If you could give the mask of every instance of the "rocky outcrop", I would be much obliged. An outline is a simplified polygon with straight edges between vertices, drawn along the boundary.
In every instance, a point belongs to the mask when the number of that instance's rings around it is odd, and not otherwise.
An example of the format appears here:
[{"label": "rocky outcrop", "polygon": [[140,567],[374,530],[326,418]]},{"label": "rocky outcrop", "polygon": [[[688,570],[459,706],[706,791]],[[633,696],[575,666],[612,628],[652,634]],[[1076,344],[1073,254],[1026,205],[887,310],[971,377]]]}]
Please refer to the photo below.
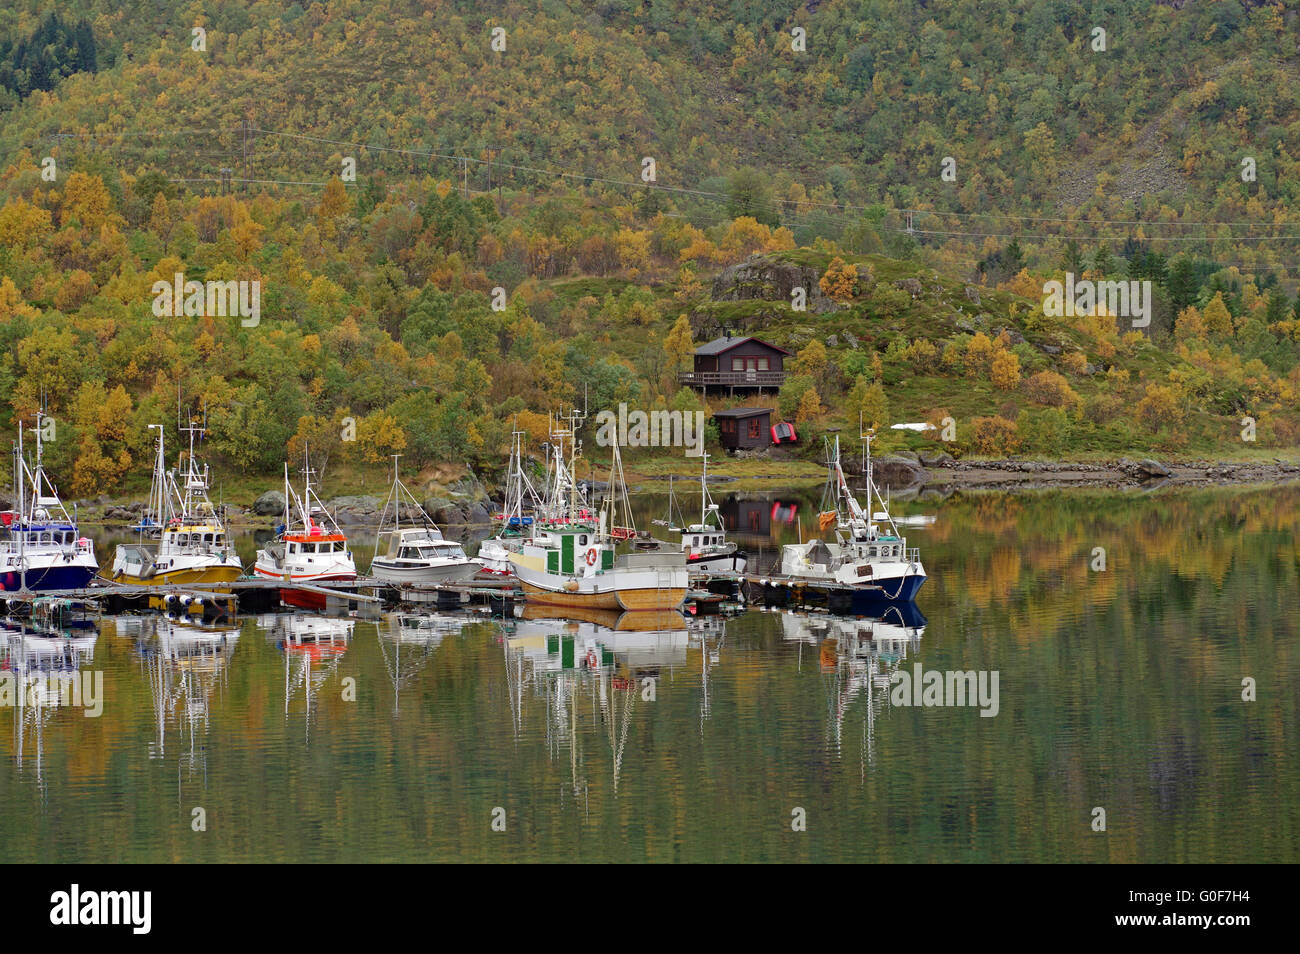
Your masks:
[{"label": "rocky outcrop", "polygon": [[253,504],[253,513],[264,516],[277,515],[282,515],[286,507],[286,500],[283,493],[274,490],[263,493]]},{"label": "rocky outcrop", "polygon": [[723,269],[713,281],[712,298],[716,301],[737,301],[760,300],[790,304],[792,290],[800,286],[807,292],[807,311],[814,313],[832,312],[838,308],[836,303],[822,294],[820,287],[820,272],[816,267],[777,260],[770,256],[753,256],[745,261]]},{"label": "rocky outcrop", "polygon": [[1170,476],[1170,470],[1153,459],[1144,459],[1137,461],[1131,461],[1127,459],[1121,459],[1118,465],[1119,469],[1132,476],[1142,479],[1162,478]]},{"label": "rocky outcrop", "polygon": [[954,457],[946,451],[923,451],[918,454],[919,463],[927,467],[940,467],[947,466],[954,462]]},{"label": "rocky outcrop", "polygon": [[423,502],[424,510],[432,520],[440,526],[449,525],[461,526],[468,525],[485,525],[491,523],[491,513],[488,508],[489,500],[477,501],[457,501],[442,497],[430,497]]}]

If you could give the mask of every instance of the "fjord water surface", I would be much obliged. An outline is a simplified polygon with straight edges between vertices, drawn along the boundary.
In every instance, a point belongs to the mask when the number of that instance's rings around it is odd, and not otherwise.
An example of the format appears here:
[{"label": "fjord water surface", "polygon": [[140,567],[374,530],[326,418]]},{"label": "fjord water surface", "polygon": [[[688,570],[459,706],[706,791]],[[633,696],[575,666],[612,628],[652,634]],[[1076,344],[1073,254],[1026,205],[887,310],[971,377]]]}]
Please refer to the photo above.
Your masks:
[{"label": "fjord water surface", "polygon": [[[917,602],[926,622],[919,637],[895,620],[827,620],[760,610],[639,634],[583,622],[495,619],[483,613],[373,622],[274,613],[203,630],[151,616],[102,620],[73,638],[25,635],[17,622],[1,634],[11,687],[40,672],[103,672],[103,714],[89,719],[76,706],[4,702],[0,719],[0,860],[11,862],[442,861],[627,861],[1216,862],[1300,860],[1300,773],[1296,762],[1300,667],[1297,644],[1300,490],[1285,487],[1196,491],[971,494],[905,508],[938,515],[933,526],[908,530],[931,575]],[[891,672],[997,672],[997,715],[981,716],[980,706],[899,706],[888,699]],[[807,504],[801,524],[756,519],[742,543],[768,557],[809,525]],[[1106,831],[1094,830],[1095,808],[1105,809]],[[1255,701],[1243,701],[1243,680],[1254,680]]]}]

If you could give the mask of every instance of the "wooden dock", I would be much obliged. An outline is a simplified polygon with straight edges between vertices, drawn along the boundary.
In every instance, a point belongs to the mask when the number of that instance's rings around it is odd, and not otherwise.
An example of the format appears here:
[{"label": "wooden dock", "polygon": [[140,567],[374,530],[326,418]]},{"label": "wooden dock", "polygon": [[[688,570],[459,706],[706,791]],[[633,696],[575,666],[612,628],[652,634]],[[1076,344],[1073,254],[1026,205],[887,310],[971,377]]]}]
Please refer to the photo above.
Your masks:
[{"label": "wooden dock", "polygon": [[213,606],[234,601],[241,610],[263,610],[279,604],[279,590],[286,588],[323,595],[331,606],[355,610],[361,605],[436,604],[443,607],[473,602],[506,603],[524,599],[522,590],[514,581],[492,580],[473,580],[460,583],[426,584],[395,584],[368,577],[359,577],[354,580],[323,583],[285,583],[279,580],[248,578],[222,583],[134,585],[107,582],[78,589],[6,592],[0,598],[10,610],[28,608],[39,601],[62,600],[93,605],[100,612],[114,613],[152,601],[182,600],[200,607],[205,604]]}]

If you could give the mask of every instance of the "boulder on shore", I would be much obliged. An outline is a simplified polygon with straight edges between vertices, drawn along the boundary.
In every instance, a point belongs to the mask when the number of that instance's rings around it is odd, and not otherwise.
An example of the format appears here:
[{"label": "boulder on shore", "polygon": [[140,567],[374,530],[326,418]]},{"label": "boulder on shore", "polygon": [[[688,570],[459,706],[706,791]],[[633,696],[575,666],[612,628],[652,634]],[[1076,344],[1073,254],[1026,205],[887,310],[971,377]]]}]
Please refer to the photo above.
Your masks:
[{"label": "boulder on shore", "polygon": [[272,490],[264,493],[253,503],[253,510],[255,514],[266,516],[283,514],[286,507],[286,499],[283,493]]},{"label": "boulder on shore", "polygon": [[872,460],[873,479],[881,486],[893,489],[913,487],[925,483],[928,479],[928,473],[919,462],[900,456],[888,456]]}]

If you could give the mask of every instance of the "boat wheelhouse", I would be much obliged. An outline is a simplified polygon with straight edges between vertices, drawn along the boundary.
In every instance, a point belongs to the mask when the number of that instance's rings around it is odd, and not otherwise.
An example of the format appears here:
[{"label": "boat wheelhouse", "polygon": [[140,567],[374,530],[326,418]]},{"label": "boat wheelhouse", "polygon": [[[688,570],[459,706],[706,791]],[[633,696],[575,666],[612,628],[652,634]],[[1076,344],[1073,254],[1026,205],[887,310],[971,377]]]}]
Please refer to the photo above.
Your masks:
[{"label": "boat wheelhouse", "polygon": [[43,466],[44,416],[38,412],[36,420],[36,450],[34,466],[29,467],[24,454],[24,428],[20,421],[18,440],[14,449],[15,509],[0,514],[0,588],[6,591],[49,591],[82,589],[99,573],[92,540],[80,534],[75,516],[69,516]]}]

